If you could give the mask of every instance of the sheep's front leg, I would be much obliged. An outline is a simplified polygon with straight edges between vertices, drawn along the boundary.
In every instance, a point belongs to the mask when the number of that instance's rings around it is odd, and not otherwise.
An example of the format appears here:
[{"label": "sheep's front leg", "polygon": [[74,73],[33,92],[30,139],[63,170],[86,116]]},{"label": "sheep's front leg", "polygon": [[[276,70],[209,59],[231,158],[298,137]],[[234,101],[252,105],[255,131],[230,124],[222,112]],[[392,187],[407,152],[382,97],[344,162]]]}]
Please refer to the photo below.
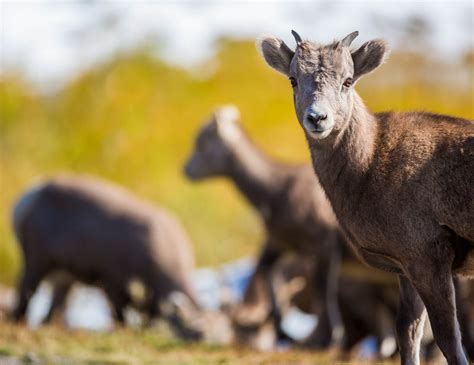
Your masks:
[{"label": "sheep's front leg", "polygon": [[339,345],[342,343],[344,332],[340,315],[338,300],[338,283],[341,255],[339,250],[336,244],[330,244],[318,260],[318,264],[314,274],[315,292],[321,302],[321,309],[318,315],[318,322],[317,326],[311,335],[306,340],[303,345],[314,348],[326,348],[332,345]]},{"label": "sheep's front leg", "polygon": [[423,333],[423,327],[426,317],[425,307],[420,297],[407,278],[401,275],[399,276],[400,302],[396,323],[397,335],[402,365],[419,365],[420,361],[420,345]]},{"label": "sheep's front leg", "polygon": [[269,239],[264,246],[257,263],[255,271],[250,280],[242,301],[236,309],[233,316],[233,320],[239,325],[249,325],[262,324],[271,311],[276,311],[272,306],[272,297],[270,281],[270,272],[274,264],[281,255]]}]

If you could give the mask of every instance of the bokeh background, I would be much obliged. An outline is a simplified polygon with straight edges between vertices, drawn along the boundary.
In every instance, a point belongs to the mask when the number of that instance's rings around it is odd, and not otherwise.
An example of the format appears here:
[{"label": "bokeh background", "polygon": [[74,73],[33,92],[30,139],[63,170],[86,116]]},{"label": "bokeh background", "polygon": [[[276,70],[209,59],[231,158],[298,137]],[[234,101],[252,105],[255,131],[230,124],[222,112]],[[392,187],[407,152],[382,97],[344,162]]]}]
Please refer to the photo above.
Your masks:
[{"label": "bokeh background", "polygon": [[257,252],[262,236],[262,231],[256,216],[228,182],[219,179],[192,185],[182,174],[182,166],[192,148],[196,132],[217,104],[232,103],[240,107],[243,123],[255,141],[274,157],[291,162],[308,162],[306,143],[295,119],[288,80],[266,67],[255,47],[255,37],[264,34],[275,34],[293,45],[290,29],[295,29],[305,38],[328,41],[356,30],[360,31],[355,47],[368,39],[382,37],[389,41],[394,50],[387,64],[359,83],[357,88],[372,111],[418,109],[474,118],[474,10],[472,2],[373,1],[369,2],[222,2],[206,1],[166,2],[132,1],[111,2],[93,1],[0,1],[1,60],[0,83],[0,283],[12,285],[22,264],[10,225],[10,212],[16,198],[35,181],[62,171],[93,174],[122,184],[142,197],[168,208],[179,216],[192,237],[199,266],[215,265]]}]

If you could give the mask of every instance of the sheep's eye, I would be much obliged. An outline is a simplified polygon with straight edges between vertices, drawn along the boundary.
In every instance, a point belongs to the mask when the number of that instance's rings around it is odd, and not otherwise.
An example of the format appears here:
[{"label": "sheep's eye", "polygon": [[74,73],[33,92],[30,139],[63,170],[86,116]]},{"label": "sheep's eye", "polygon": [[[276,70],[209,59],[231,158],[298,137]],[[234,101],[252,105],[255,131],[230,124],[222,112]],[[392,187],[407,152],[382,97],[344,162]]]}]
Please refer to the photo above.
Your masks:
[{"label": "sheep's eye", "polygon": [[348,88],[349,87],[352,85],[353,81],[353,79],[352,78],[348,78],[344,81],[343,86]]},{"label": "sheep's eye", "polygon": [[293,88],[297,86],[297,82],[295,78],[293,77],[289,77],[289,78],[291,85]]}]

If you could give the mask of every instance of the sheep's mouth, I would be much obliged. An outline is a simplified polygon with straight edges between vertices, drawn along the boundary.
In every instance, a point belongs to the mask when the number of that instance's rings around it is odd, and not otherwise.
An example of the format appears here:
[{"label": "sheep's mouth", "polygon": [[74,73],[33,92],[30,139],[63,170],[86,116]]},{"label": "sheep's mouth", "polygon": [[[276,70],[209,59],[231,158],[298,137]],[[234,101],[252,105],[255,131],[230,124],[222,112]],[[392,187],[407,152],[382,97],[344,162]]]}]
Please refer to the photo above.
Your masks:
[{"label": "sheep's mouth", "polygon": [[331,132],[333,128],[332,129],[332,126],[327,128],[319,127],[317,128],[313,127],[309,128],[305,128],[309,136],[315,139],[323,139],[327,137]]},{"label": "sheep's mouth", "polygon": [[322,139],[327,137],[331,132],[335,124],[330,121],[325,121],[316,125],[309,123],[305,121],[304,123],[303,121],[303,126],[308,135],[315,139]]},{"label": "sheep's mouth", "polygon": [[318,127],[316,128],[312,128],[310,131],[310,133],[323,133],[329,129],[329,128]]}]

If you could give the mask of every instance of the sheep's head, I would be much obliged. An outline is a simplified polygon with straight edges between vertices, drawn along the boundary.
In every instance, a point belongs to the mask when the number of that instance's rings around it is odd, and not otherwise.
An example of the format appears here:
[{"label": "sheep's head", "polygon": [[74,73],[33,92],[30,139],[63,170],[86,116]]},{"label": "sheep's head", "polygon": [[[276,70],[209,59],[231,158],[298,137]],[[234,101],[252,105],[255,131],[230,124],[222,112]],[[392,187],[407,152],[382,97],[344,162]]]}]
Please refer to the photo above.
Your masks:
[{"label": "sheep's head", "polygon": [[218,176],[224,176],[228,174],[231,164],[231,145],[237,143],[242,133],[239,123],[240,116],[237,108],[229,105],[216,109],[209,120],[205,124],[199,132],[196,138],[194,151],[188,160],[185,166],[185,174],[191,179],[196,180],[209,177]]},{"label": "sheep's head", "polygon": [[340,41],[336,41],[327,45],[322,45],[306,40],[302,40],[298,34],[292,31],[297,43],[296,51],[292,51],[282,40],[274,37],[263,38],[259,44],[264,58],[269,65],[289,78],[294,94],[294,103],[297,116],[308,137],[320,140],[336,134],[331,132],[344,129],[350,118],[352,111],[354,94],[353,86],[361,76],[372,71],[382,63],[388,54],[387,44],[381,40],[374,40],[367,42],[354,52],[349,49],[350,45],[359,32],[353,32]]},{"label": "sheep's head", "polygon": [[190,340],[201,340],[211,344],[227,345],[234,341],[234,332],[231,321],[228,314],[223,310],[214,310],[198,308],[192,303],[187,296],[179,292],[173,292],[168,298],[160,303],[160,312],[169,323],[173,332],[181,339]]}]

